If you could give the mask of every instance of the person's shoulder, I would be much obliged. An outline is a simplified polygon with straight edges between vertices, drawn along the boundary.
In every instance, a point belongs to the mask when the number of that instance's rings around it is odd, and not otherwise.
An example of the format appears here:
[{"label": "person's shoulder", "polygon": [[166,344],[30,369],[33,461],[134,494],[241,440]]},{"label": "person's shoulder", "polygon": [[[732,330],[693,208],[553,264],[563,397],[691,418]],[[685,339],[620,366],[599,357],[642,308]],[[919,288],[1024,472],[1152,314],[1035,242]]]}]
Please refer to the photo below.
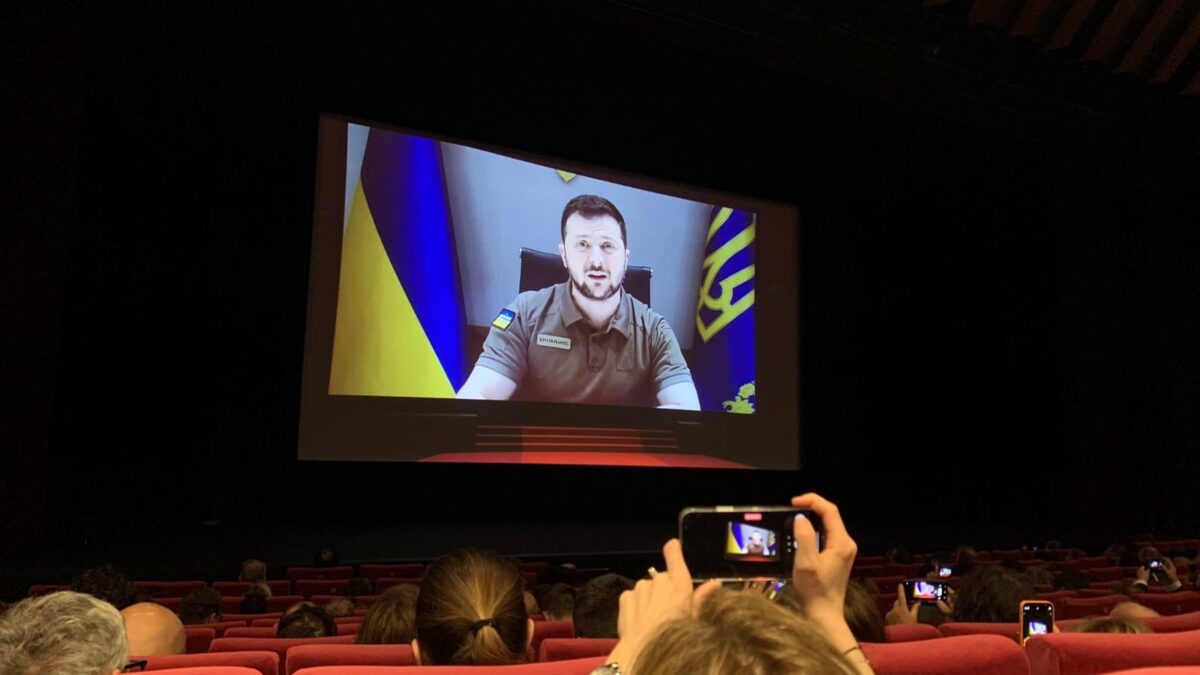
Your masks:
[{"label": "person's shoulder", "polygon": [[520,292],[510,307],[514,311],[520,313],[536,312],[552,304],[560,293],[563,292],[562,284],[558,284],[539,289]]}]

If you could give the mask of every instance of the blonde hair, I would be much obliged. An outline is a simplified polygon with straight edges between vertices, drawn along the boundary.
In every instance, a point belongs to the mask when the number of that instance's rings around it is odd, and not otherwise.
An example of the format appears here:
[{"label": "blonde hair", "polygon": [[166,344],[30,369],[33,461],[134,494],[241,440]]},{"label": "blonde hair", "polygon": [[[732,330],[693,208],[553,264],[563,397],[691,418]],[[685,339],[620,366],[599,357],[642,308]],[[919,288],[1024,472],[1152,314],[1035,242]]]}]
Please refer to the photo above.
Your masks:
[{"label": "blonde hair", "polygon": [[417,597],[416,618],[416,637],[420,650],[422,665],[497,665],[526,662],[529,636],[529,618],[524,603],[522,578],[515,565],[493,554],[464,548],[438,560],[427,568]]},{"label": "blonde hair", "polygon": [[53,673],[57,675],[95,675],[121,669],[128,659],[129,645],[122,616],[112,605],[86,594],[67,591],[62,591],[25,600],[12,606],[0,619],[0,673],[7,675],[32,675],[40,673]]},{"label": "blonde hair", "polygon": [[637,658],[634,675],[790,675],[804,673],[827,673],[852,674],[856,671],[817,631],[808,621],[756,594],[722,589],[715,592],[705,600],[697,617],[676,620],[667,624],[648,641]]}]

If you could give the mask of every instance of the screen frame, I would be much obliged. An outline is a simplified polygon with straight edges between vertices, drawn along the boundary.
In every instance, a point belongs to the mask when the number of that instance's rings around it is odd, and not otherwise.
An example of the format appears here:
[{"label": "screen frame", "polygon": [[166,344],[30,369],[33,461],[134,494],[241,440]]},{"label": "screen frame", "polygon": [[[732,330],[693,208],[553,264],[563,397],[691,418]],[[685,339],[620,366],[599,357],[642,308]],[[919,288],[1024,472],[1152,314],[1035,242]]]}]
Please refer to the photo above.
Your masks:
[{"label": "screen frame", "polygon": [[[755,436],[777,440],[790,450],[755,454],[747,463],[757,469],[790,471],[800,469],[800,257],[799,253],[800,213],[796,206],[712,190],[425,131],[322,112],[319,117],[308,300],[299,421],[298,458],[302,460],[362,461],[414,461],[393,455],[397,440],[419,445],[429,453],[470,451],[474,446],[474,426],[488,424],[609,427],[672,430],[679,438],[680,452],[704,452],[704,446],[730,445]],[[472,401],[448,399],[328,395],[328,390],[341,258],[341,238],[345,192],[346,128],[347,124],[361,124],[461,145],[685,199],[707,201],[716,198],[730,207],[754,210],[769,226],[757,228],[755,283],[756,412],[750,415],[614,406],[518,401]],[[763,367],[763,354],[772,354],[771,368]],[[747,444],[750,453],[762,451],[760,444]],[[775,248],[769,257],[758,252]]]}]

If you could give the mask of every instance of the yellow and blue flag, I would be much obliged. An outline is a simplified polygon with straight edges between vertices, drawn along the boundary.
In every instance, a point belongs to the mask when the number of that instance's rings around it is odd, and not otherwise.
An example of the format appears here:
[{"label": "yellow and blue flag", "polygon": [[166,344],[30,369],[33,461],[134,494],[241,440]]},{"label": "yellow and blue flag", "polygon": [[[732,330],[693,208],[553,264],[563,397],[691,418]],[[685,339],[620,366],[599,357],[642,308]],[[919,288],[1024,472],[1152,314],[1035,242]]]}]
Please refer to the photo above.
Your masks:
[{"label": "yellow and blue flag", "polygon": [[433,140],[375,128],[369,133],[358,182],[344,232],[329,394],[452,398],[466,379],[465,349],[466,323],[448,196],[439,143]]},{"label": "yellow and blue flag", "polygon": [[756,217],[752,212],[726,207],[712,206],[700,279],[699,298],[696,315],[696,338],[693,345],[691,369],[700,399],[702,410],[753,413],[756,405],[755,384],[755,328],[754,309],[755,239]]}]

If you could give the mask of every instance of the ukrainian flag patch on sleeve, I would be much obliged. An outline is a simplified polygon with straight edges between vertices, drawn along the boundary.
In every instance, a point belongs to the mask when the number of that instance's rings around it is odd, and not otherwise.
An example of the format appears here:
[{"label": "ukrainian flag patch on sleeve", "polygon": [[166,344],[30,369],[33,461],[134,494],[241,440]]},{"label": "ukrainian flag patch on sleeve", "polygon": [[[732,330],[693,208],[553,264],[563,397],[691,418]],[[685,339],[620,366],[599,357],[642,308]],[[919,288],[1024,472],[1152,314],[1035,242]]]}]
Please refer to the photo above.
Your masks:
[{"label": "ukrainian flag patch on sleeve", "polygon": [[507,329],[515,317],[515,312],[508,309],[503,309],[492,323],[493,326],[501,330],[507,330]]}]

